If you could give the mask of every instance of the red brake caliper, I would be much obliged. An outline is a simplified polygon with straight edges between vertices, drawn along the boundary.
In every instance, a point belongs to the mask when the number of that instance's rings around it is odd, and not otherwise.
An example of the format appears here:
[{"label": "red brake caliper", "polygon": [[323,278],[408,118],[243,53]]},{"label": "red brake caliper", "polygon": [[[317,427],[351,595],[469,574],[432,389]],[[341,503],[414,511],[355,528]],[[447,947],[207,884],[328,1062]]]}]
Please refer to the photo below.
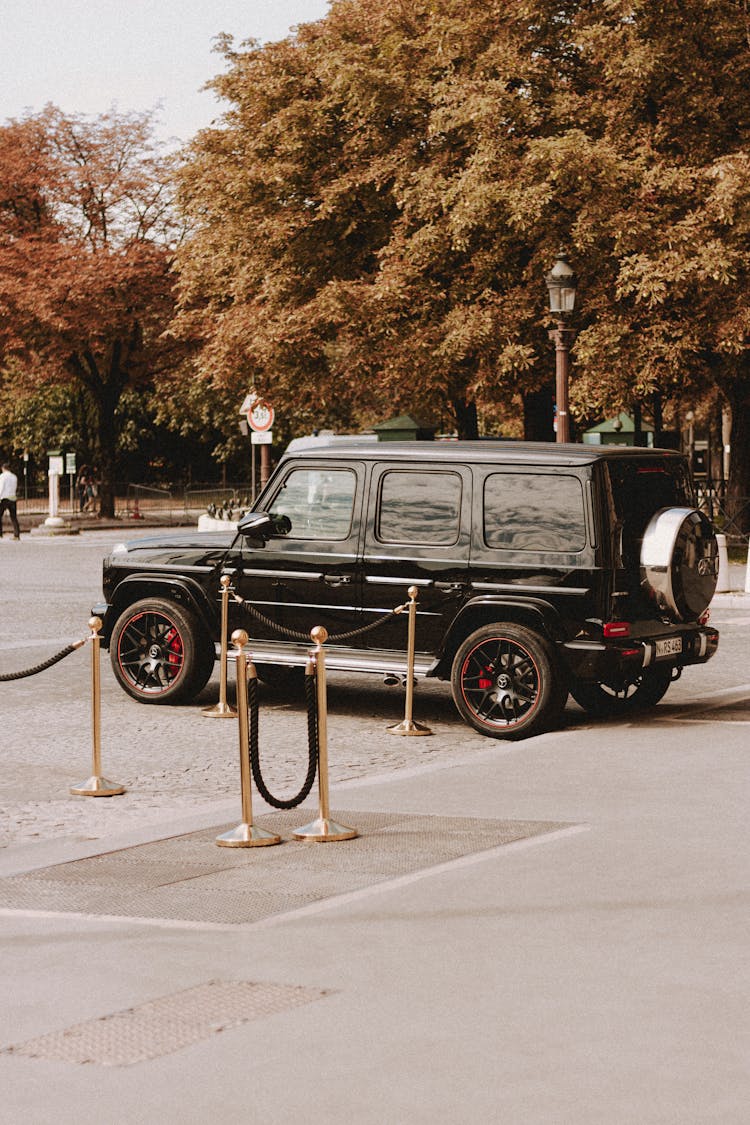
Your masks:
[{"label": "red brake caliper", "polygon": [[183,647],[181,637],[177,629],[173,627],[167,634],[165,641],[165,645],[169,650],[168,663],[172,666],[180,667],[182,660]]}]

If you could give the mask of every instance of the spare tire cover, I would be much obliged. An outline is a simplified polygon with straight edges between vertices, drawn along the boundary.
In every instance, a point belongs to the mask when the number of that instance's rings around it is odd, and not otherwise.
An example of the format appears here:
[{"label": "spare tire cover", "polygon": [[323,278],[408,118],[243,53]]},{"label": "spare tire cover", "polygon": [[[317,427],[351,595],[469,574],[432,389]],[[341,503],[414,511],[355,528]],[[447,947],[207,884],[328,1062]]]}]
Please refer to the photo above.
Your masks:
[{"label": "spare tire cover", "polygon": [[718,547],[714,530],[708,518],[696,509],[684,508],[666,508],[657,512],[651,519],[644,534],[641,551],[641,583],[654,599],[660,611],[680,621],[695,620],[708,606],[715,591],[718,575]]}]

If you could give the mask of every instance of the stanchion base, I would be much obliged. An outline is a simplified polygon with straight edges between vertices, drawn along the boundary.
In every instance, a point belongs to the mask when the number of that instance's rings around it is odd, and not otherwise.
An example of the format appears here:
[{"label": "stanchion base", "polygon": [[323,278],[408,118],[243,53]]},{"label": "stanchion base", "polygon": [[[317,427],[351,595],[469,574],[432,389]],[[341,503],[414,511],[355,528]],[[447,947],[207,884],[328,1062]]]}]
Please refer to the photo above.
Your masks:
[{"label": "stanchion base", "polygon": [[70,788],[69,792],[73,795],[77,795],[97,797],[106,797],[124,794],[126,790],[123,786],[108,780],[100,776],[94,775],[87,780],[76,786]]},{"label": "stanchion base", "polygon": [[425,736],[432,735],[434,732],[429,728],[412,720],[405,719],[401,722],[393,726],[387,727],[387,733],[395,735],[412,736]]},{"label": "stanchion base", "polygon": [[352,839],[358,836],[357,830],[339,824],[328,818],[319,818],[309,824],[294,831],[293,835],[294,839],[305,841],[330,842]]},{"label": "stanchion base", "polygon": [[238,713],[236,708],[229,704],[218,702],[217,704],[202,709],[202,714],[207,717],[215,717],[236,718]]},{"label": "stanchion base", "polygon": [[217,837],[215,842],[218,846],[231,847],[246,847],[267,846],[281,843],[281,837],[256,826],[245,823],[241,823],[233,829]]}]

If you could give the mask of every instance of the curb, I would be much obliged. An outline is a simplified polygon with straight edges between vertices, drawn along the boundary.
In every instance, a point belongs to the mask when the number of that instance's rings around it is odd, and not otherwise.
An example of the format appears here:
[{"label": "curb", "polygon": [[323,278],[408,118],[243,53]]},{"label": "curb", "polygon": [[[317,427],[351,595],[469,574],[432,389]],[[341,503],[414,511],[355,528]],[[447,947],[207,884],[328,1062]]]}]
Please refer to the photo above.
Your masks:
[{"label": "curb", "polygon": [[743,609],[750,610],[750,592],[740,590],[715,594],[710,604],[711,609],[727,608],[732,609]]}]

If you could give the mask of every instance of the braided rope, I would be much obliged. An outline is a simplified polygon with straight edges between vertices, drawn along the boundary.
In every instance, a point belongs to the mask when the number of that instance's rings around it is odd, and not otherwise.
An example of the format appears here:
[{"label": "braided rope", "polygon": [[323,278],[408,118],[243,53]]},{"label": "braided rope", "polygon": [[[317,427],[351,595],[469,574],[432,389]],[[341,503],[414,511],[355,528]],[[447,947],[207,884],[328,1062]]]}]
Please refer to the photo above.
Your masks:
[{"label": "braided rope", "polygon": [[286,799],[280,799],[274,796],[267,787],[261,773],[259,746],[259,725],[258,682],[255,674],[248,679],[249,732],[249,748],[252,773],[257,789],[266,802],[272,806],[281,809],[293,809],[304,801],[311,791],[317,771],[318,757],[318,739],[316,677],[314,672],[305,675],[305,686],[307,702],[308,728],[308,771],[302,786],[296,796]]},{"label": "braided rope", "polygon": [[[246,611],[273,631],[286,638],[303,642],[309,642],[310,634],[285,628],[263,614],[250,603],[235,594],[235,601],[243,606]],[[356,629],[344,633],[328,636],[329,641],[337,642],[350,639],[367,633],[379,627],[404,611],[409,605],[402,605],[395,608],[376,620]]]},{"label": "braided rope", "polygon": [[12,681],[32,676],[41,672],[54,665],[66,657],[86,643],[86,639],[75,642],[67,646],[45,661],[28,669],[13,673],[0,674],[0,682],[5,682]]}]

